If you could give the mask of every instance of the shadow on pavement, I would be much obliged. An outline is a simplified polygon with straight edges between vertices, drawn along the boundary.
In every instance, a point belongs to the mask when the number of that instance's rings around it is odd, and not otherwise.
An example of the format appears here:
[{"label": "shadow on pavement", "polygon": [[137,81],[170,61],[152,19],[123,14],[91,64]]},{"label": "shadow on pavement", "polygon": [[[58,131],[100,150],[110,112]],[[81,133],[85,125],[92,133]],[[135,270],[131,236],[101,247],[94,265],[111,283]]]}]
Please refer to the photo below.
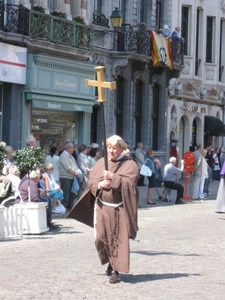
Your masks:
[{"label": "shadow on pavement", "polygon": [[173,252],[159,252],[143,251],[132,251],[132,250],[129,252],[143,255],[155,256],[153,255],[157,256],[155,255],[168,255],[183,256],[201,256],[203,255],[195,254],[181,254]]},{"label": "shadow on pavement", "polygon": [[121,277],[121,281],[123,281],[125,283],[129,283],[133,284],[142,282],[158,280],[169,279],[173,279],[183,277],[196,276],[200,276],[200,274],[196,274],[180,273],[168,273],[166,274],[140,274],[134,275],[130,274],[122,275]]}]

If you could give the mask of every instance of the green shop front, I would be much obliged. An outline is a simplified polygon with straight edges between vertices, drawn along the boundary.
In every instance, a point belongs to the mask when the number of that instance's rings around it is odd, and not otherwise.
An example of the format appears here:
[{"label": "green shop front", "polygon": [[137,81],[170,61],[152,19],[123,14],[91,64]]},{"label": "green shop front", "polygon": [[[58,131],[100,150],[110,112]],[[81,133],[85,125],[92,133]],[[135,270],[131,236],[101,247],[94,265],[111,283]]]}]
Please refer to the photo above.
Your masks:
[{"label": "green shop front", "polygon": [[22,141],[25,142],[28,135],[32,134],[36,137],[39,146],[43,148],[47,155],[50,146],[56,146],[60,152],[63,148],[63,146],[67,140],[79,144],[84,143],[89,145],[90,141],[90,124],[92,109],[94,102],[94,88],[86,88],[85,81],[88,78],[95,78],[95,71],[94,66],[89,63],[85,62],[62,59],[62,58],[33,53],[28,53],[27,70],[27,81],[26,85],[23,89],[23,93],[24,103],[22,112],[23,116],[22,129]]}]

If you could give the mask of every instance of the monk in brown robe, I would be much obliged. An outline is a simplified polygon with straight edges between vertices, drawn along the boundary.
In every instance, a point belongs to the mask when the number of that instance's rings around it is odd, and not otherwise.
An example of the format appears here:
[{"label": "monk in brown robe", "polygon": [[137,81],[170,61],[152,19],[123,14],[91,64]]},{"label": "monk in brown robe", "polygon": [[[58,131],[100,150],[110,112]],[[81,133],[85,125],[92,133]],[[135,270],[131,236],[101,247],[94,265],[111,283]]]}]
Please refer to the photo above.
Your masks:
[{"label": "monk in brown robe", "polygon": [[137,221],[137,214],[139,194],[137,186],[137,182],[139,177],[139,171],[136,163],[123,153],[128,148],[123,139],[118,136],[114,135],[107,139],[108,167],[108,171],[104,170],[104,158],[98,160],[90,172],[88,185],[81,197],[69,213],[67,217],[73,218],[89,226],[94,227],[95,235],[95,243],[99,256],[102,265],[108,263],[108,267],[105,273],[110,277],[109,282],[114,283],[119,282],[119,272],[128,273],[129,271],[130,252],[129,247],[129,238],[135,239],[138,228]]}]

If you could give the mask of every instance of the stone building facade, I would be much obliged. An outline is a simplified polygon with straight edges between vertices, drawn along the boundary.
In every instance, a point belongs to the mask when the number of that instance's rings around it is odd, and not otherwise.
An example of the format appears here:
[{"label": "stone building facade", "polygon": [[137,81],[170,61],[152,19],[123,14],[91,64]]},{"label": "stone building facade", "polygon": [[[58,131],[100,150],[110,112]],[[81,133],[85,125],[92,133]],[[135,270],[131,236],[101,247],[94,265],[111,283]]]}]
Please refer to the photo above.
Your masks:
[{"label": "stone building facade", "polygon": [[[225,16],[224,1],[208,2],[210,1],[142,0],[127,1],[123,0],[96,0],[90,1],[56,0],[15,0],[13,1],[0,1],[8,5],[22,6],[28,9],[28,14],[32,20],[41,20],[40,29],[31,27],[34,22],[23,24],[23,29],[28,26],[29,31],[22,32],[16,28],[6,30],[4,26],[0,28],[1,41],[10,44],[16,44],[27,49],[28,65],[27,74],[29,79],[25,85],[14,86],[22,101],[17,104],[18,113],[16,120],[17,128],[21,127],[17,145],[22,145],[30,129],[42,127],[31,123],[40,119],[34,117],[44,110],[44,138],[41,132],[36,133],[39,137],[43,147],[48,147],[50,142],[62,143],[68,140],[89,144],[93,142],[102,143],[102,124],[100,108],[97,101],[97,91],[93,88],[85,88],[85,78],[95,78],[95,66],[101,65],[105,67],[105,81],[116,81],[118,88],[114,91],[106,90],[105,115],[107,137],[115,133],[121,135],[129,144],[132,151],[140,140],[146,149],[153,148],[157,157],[165,164],[171,153],[171,148],[174,141],[179,140],[180,156],[198,143],[212,142],[213,146],[222,146],[222,130],[217,137],[210,127],[208,116],[224,121],[224,56],[224,20]],[[181,26],[181,34],[185,39],[185,43],[176,49],[171,48],[174,63],[173,68],[168,68],[163,62],[153,66],[152,53],[152,41],[148,30],[158,32],[166,23],[172,32],[176,26]],[[123,15],[122,27],[114,29],[111,24],[110,17],[117,6]],[[13,108],[16,93],[11,93],[7,83],[2,83],[4,91],[3,100],[11,97],[11,104]],[[59,112],[49,121],[47,117],[52,108],[63,107],[63,116],[58,117]],[[41,5],[45,10],[44,16],[33,12],[35,4]],[[51,14],[55,10],[61,11],[63,18]],[[73,18],[80,16],[81,23],[73,23]],[[13,116],[11,112],[6,112],[8,120]],[[43,101],[51,102],[48,107],[44,106]],[[70,104],[76,103],[72,110]],[[61,120],[59,127],[55,122]],[[10,140],[5,129],[5,136]],[[48,131],[48,126],[54,129]],[[62,89],[58,88],[61,83]]]},{"label": "stone building facade", "polygon": [[224,126],[225,117],[224,113],[225,93],[225,74],[224,70],[225,60],[225,1],[213,1],[215,2],[201,0],[195,1],[188,0],[184,1],[178,1],[174,0],[172,4],[173,17],[169,26],[172,32],[176,26],[180,26],[181,30],[181,36],[185,39],[184,56],[184,66],[179,78],[170,80],[168,102],[168,118],[167,137],[179,140],[178,144],[181,153],[195,148],[196,144],[201,144],[205,146],[206,142],[211,142],[214,147],[220,147],[224,145],[224,137],[225,133]]}]

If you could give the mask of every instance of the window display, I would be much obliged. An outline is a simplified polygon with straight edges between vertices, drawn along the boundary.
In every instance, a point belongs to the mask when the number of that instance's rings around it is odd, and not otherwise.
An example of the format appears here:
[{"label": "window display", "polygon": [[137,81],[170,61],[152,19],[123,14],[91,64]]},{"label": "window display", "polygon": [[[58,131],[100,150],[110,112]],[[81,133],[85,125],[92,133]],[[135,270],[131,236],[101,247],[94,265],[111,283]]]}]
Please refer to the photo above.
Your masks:
[{"label": "window display", "polygon": [[31,133],[34,135],[38,142],[38,146],[39,146],[43,149],[45,154],[47,155],[49,151],[49,148],[53,146],[57,147],[58,152],[62,150],[66,141],[70,141],[73,142],[76,138],[76,126],[77,114],[76,112],[58,111],[54,111],[38,109],[32,109]]}]

